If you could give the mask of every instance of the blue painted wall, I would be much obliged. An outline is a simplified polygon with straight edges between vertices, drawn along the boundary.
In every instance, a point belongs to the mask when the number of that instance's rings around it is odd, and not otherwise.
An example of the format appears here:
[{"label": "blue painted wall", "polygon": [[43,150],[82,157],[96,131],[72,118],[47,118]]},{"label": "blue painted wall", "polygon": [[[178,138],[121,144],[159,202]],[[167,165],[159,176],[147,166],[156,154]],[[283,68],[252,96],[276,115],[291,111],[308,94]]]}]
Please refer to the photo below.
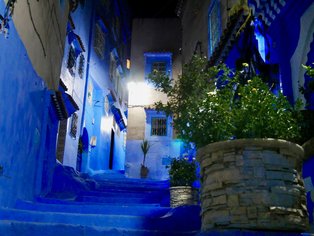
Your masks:
[{"label": "blue painted wall", "polygon": [[[45,84],[41,78],[36,74],[28,57],[26,50],[15,29],[13,21],[10,21],[10,34],[8,39],[5,39],[3,35],[0,35],[0,93],[2,97],[0,100],[0,165],[4,168],[0,175],[0,206],[12,206],[16,199],[27,199],[31,200],[35,194],[38,194],[41,190],[42,167],[45,160],[47,170],[51,168],[51,156],[49,156],[53,151],[56,132],[55,125],[53,118],[49,116],[48,109],[50,105],[50,97]],[[4,4],[2,0],[0,3],[0,12],[4,12]],[[49,177],[45,179],[49,182]]]},{"label": "blue painted wall", "polygon": [[[268,30],[269,35],[272,40],[272,45],[271,52],[270,63],[278,63],[280,68],[280,80],[281,78],[283,92],[288,98],[291,103],[295,102],[296,97],[294,97],[293,92],[292,78],[290,61],[292,56],[296,49],[300,37],[306,37],[300,34],[300,20],[305,11],[306,11],[313,2],[312,0],[305,0],[303,1],[288,1],[284,8],[281,10],[280,14],[276,19],[271,25]],[[301,65],[292,65],[297,67],[301,67]]]},{"label": "blue painted wall", "polygon": [[[109,110],[106,111],[104,104],[111,91],[115,90],[114,82],[109,79],[110,55],[113,51],[118,64],[121,68],[122,86],[126,86],[124,78],[128,72],[125,69],[125,62],[129,55],[128,41],[130,32],[129,26],[130,22],[126,10],[124,1],[107,1],[108,5],[105,7],[97,0],[92,1],[86,1],[84,8],[80,7],[72,14],[72,18],[76,26],[75,33],[80,36],[85,46],[86,50],[84,54],[86,59],[86,66],[83,80],[76,78],[70,78],[66,68],[67,54],[69,45],[66,46],[63,67],[62,75],[65,81],[66,85],[70,87],[75,100],[80,107],[79,116],[79,131],[78,136],[82,135],[82,131],[84,127],[86,128],[90,139],[96,136],[96,147],[89,146],[88,151],[84,153],[82,163],[82,171],[91,174],[109,169],[110,148],[111,143],[114,142],[113,151],[114,155],[113,160],[113,170],[124,170],[124,161],[125,157],[124,142],[124,132],[120,132],[114,122],[114,117],[110,108],[113,104],[123,112],[126,108],[123,103],[119,104],[119,98],[124,96],[120,94],[115,94],[118,102],[110,101]],[[74,140],[70,137],[67,137],[64,164],[75,167],[76,163],[76,158],[75,151],[77,150],[78,140]],[[104,57],[100,58],[96,53],[94,46],[96,24],[100,24],[105,36],[104,53]],[[118,34],[114,22],[118,17],[120,21],[121,34]],[[111,138],[112,129],[115,137]],[[119,50],[124,47],[126,50]]]},{"label": "blue painted wall", "polygon": [[[68,123],[67,127],[65,147],[64,151],[63,164],[69,166],[76,168],[77,158],[78,142],[81,131],[80,129],[82,120],[84,97],[86,82],[86,77],[87,63],[89,44],[89,39],[91,30],[90,27],[90,20],[92,16],[93,1],[86,1],[83,7],[81,3],[75,11],[70,13],[75,26],[73,32],[79,36],[85,48],[85,52],[82,52],[78,57],[76,61],[76,66],[75,75],[71,75],[67,67],[68,53],[71,45],[69,44],[68,35],[65,44],[64,55],[62,65],[60,77],[68,89],[67,93],[71,95],[80,109],[77,111],[78,119],[78,123],[77,134],[75,138],[70,135],[71,118],[68,119]],[[85,63],[83,69],[83,75],[81,79],[78,73],[79,57],[83,55],[85,59]]]}]

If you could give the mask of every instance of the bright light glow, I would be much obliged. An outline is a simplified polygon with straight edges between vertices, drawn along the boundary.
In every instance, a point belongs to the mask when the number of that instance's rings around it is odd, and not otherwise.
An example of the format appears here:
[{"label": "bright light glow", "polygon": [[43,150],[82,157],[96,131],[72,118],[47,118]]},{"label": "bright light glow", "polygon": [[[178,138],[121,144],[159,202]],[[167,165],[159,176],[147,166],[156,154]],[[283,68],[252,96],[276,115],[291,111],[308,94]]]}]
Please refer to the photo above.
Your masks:
[{"label": "bright light glow", "polygon": [[130,82],[128,83],[129,97],[129,106],[137,106],[148,105],[149,103],[150,94],[148,85],[144,82]]},{"label": "bright light glow", "polygon": [[112,121],[112,116],[103,116],[101,119],[101,131],[102,133],[106,133],[107,132],[108,134],[111,129]]},{"label": "bright light glow", "polygon": [[258,49],[261,56],[265,63],[266,57],[266,53],[265,40],[264,36],[263,36],[260,34],[255,34],[256,38],[258,42]]},{"label": "bright light glow", "polygon": [[126,61],[126,65],[127,69],[130,69],[131,65],[131,62],[128,58]]}]

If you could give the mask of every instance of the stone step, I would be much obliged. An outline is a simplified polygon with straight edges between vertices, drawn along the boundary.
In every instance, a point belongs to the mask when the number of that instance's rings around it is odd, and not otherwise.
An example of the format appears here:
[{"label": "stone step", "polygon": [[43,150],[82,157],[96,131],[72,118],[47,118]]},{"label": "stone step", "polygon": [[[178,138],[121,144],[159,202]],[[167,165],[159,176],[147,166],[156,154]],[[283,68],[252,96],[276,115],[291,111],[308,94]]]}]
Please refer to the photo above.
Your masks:
[{"label": "stone step", "polygon": [[160,204],[158,203],[145,203],[131,202],[126,202],[122,203],[118,201],[114,202],[112,199],[110,203],[109,203],[104,200],[104,201],[99,200],[98,202],[97,200],[97,196],[96,199],[95,197],[96,201],[77,201],[76,198],[67,199],[53,198],[46,198],[38,197],[34,200],[39,203],[58,204],[71,205],[75,205],[79,207],[79,206],[86,205],[108,205],[127,206],[145,206],[156,207],[160,207]]},{"label": "stone step", "polygon": [[133,230],[152,230],[180,232],[198,231],[200,227],[200,221],[199,217],[200,209],[199,207],[188,206],[190,207],[179,207],[171,210],[166,214],[160,217],[150,217],[126,215],[88,214],[61,212],[50,212],[36,211],[16,209],[0,208],[0,221],[11,221],[30,222],[58,224],[77,225],[93,227],[102,227],[121,228]]},{"label": "stone step", "polygon": [[15,208],[17,209],[26,210],[48,212],[66,212],[70,213],[93,214],[100,214],[123,215],[143,216],[156,217],[160,217],[164,215],[172,209],[169,207],[160,207],[159,204],[140,204],[136,205],[134,204],[124,206],[119,204],[115,205],[111,204],[85,204],[74,202],[67,202],[65,205],[64,202],[55,203],[57,202],[44,203],[25,201],[17,201]]},{"label": "stone step", "polygon": [[115,236],[165,236],[169,235],[174,236],[189,236],[196,235],[198,231],[181,232],[177,232],[172,230],[168,231],[162,230],[150,230],[130,229],[110,227],[97,227],[78,225],[73,224],[51,223],[25,222],[17,221],[12,221],[4,220],[0,222],[0,235],[11,236],[21,236],[19,235],[28,236],[66,236],[73,235],[96,236],[102,236],[106,235]]},{"label": "stone step", "polygon": [[107,190],[109,191],[81,191],[76,195],[81,196],[90,196],[109,197],[119,197],[123,196],[132,197],[155,197],[160,198],[164,196],[166,194],[162,191],[127,191],[115,190],[117,191],[111,190]]},{"label": "stone step", "polygon": [[129,178],[121,179],[113,179],[110,178],[106,179],[97,179],[97,185],[99,185],[99,187],[104,187],[102,188],[108,187],[132,189],[141,189],[141,190],[145,189],[149,190],[168,189],[169,187],[169,182],[168,180],[162,181],[153,180],[141,179],[133,179]]},{"label": "stone step", "polygon": [[145,196],[134,196],[126,197],[122,196],[118,197],[118,196],[113,197],[109,197],[103,196],[104,197],[98,196],[77,196],[75,200],[75,201],[82,202],[98,203],[113,204],[119,204],[123,205],[132,204],[157,204],[159,203],[159,199],[151,198],[149,198]]}]

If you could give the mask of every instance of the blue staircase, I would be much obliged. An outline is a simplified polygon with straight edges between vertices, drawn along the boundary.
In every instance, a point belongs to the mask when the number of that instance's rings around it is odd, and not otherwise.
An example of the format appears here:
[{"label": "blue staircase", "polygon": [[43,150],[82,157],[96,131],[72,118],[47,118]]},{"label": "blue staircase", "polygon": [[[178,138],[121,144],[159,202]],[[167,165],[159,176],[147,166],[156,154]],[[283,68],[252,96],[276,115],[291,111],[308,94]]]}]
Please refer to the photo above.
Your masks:
[{"label": "blue staircase", "polygon": [[[105,173],[96,176],[92,185],[89,179],[89,187],[78,190],[71,194],[67,193],[63,194],[68,187],[66,183],[61,187],[52,189],[58,190],[44,197],[38,197],[33,201],[17,201],[14,209],[0,208],[0,235],[12,236],[29,235],[33,236],[42,235],[64,236],[71,235],[164,235],[194,235],[198,233],[200,228],[200,206],[185,206],[174,208],[169,208],[169,185],[167,181],[159,181],[124,178],[122,174],[120,177]],[[81,177],[75,176],[76,179]]]}]

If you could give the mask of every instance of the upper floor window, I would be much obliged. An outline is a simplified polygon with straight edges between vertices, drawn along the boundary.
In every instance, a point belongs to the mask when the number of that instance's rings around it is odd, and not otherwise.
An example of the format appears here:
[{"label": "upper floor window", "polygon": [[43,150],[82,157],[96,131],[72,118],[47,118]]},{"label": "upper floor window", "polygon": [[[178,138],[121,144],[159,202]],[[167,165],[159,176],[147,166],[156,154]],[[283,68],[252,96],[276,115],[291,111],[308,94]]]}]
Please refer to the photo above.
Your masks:
[{"label": "upper floor window", "polygon": [[74,47],[71,44],[70,47],[68,55],[67,63],[67,67],[71,75],[73,76],[75,75],[76,65],[76,56]]},{"label": "upper floor window", "polygon": [[79,63],[78,70],[78,74],[81,79],[83,79],[84,72],[85,62],[85,58],[83,54],[82,53],[79,57]]},{"label": "upper floor window", "polygon": [[115,56],[115,55],[112,51],[110,54],[110,58],[109,73],[110,80],[112,81],[114,80],[116,76],[117,62]]},{"label": "upper floor window", "polygon": [[165,73],[166,75],[167,71],[167,66],[165,61],[155,61],[157,62],[153,62],[152,65],[152,71],[150,72],[157,71],[163,73]]},{"label": "upper floor window", "polygon": [[217,45],[218,45],[221,33],[221,24],[220,9],[220,5],[219,0],[214,0],[210,6],[209,10],[208,21],[208,41],[209,39],[208,46],[209,55],[210,57],[213,53]]},{"label": "upper floor window", "polygon": [[144,54],[145,58],[145,79],[147,79],[150,74],[155,71],[163,72],[164,73],[171,78],[172,76],[172,53],[146,53]]},{"label": "upper floor window", "polygon": [[99,22],[97,22],[95,28],[94,45],[94,49],[96,53],[99,57],[99,58],[104,59],[105,49],[105,34]]}]

